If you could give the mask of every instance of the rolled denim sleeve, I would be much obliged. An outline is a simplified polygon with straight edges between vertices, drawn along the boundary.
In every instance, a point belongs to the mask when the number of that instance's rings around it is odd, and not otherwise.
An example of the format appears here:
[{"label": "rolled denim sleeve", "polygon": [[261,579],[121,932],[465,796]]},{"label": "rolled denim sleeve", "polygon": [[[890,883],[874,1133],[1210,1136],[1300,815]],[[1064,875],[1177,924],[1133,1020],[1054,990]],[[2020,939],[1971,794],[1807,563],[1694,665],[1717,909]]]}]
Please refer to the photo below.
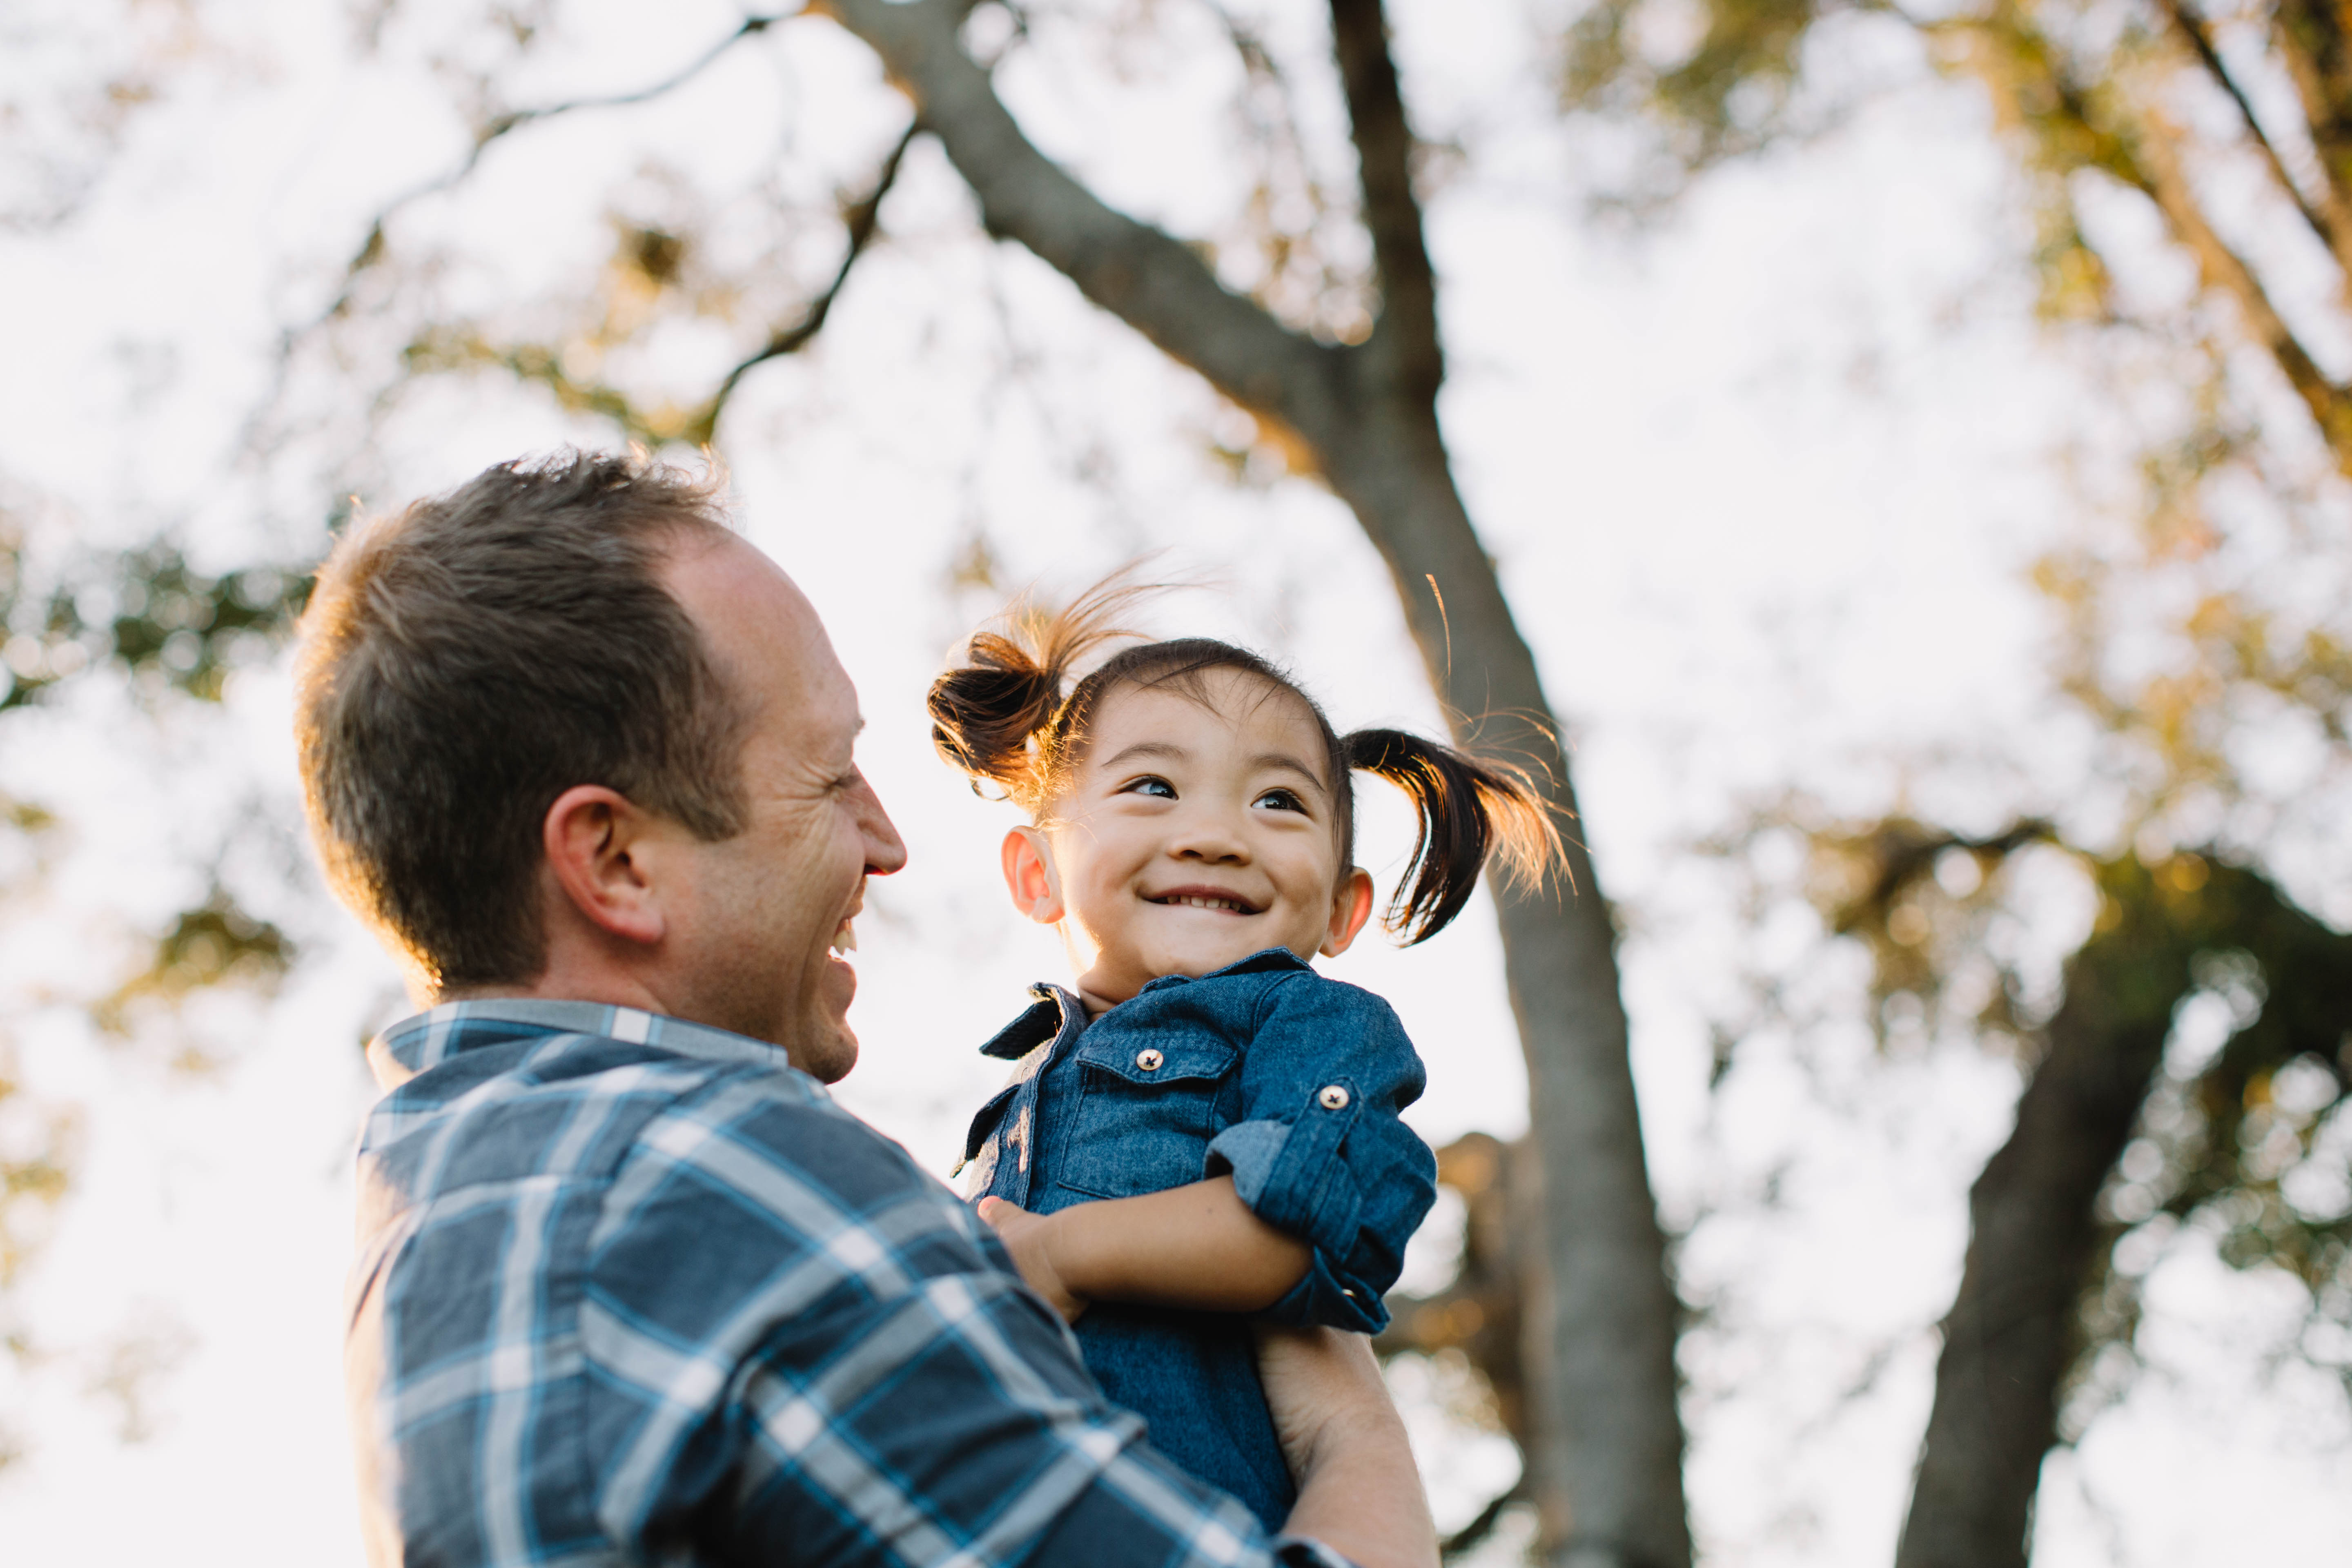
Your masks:
[{"label": "rolled denim sleeve", "polygon": [[1391,1008],[1370,992],[1303,973],[1271,988],[1242,1066],[1242,1119],[1219,1133],[1210,1145],[1209,1175],[1231,1173],[1241,1198],[1265,1221],[1311,1244],[1314,1255],[1306,1277],[1265,1315],[1271,1321],[1291,1326],[1322,1325],[1360,1332],[1378,1332],[1389,1321],[1381,1298],[1399,1277],[1405,1245],[1434,1201],[1435,1161],[1427,1145],[1399,1119],[1426,1086],[1423,1067]]}]

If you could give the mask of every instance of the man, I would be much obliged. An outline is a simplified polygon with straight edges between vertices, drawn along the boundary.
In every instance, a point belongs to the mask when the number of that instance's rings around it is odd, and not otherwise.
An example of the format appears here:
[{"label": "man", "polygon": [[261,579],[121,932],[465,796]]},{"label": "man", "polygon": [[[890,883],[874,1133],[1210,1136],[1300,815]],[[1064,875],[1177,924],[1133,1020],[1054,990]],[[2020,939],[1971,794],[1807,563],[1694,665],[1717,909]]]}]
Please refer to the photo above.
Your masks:
[{"label": "man", "polygon": [[1302,1489],[1287,1537],[1270,1542],[1242,1507],[1171,1468],[1091,1384],[1058,1317],[1022,1286],[989,1230],[893,1144],[833,1105],[824,1088],[855,1065],[848,949],[866,877],[898,870],[906,851],[854,759],[857,701],[813,609],[781,571],[728,531],[707,485],[638,460],[575,456],[504,467],[345,539],[324,568],[302,631],[298,729],[311,825],[334,886],[404,958],[429,1010],[384,1032],[369,1054],[386,1091],[361,1141],[362,1240],[348,1352],[370,1552],[378,1563],[1105,1564],[1434,1563],[1433,1536],[1401,1430],[1361,1342],[1336,1335],[1269,1340],[1264,1372]]}]

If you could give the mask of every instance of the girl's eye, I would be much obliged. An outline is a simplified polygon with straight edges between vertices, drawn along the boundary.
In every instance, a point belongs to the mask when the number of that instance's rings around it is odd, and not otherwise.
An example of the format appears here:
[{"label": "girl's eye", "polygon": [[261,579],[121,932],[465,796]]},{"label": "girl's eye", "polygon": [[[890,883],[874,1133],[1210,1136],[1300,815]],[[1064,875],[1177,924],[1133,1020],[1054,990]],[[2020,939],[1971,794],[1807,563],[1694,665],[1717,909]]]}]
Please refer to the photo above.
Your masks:
[{"label": "girl's eye", "polygon": [[1307,806],[1292,790],[1278,788],[1264,792],[1253,805],[1278,810],[1307,814]]},{"label": "girl's eye", "polygon": [[1167,781],[1154,776],[1146,776],[1133,781],[1123,786],[1120,792],[1142,795],[1158,798],[1176,799],[1176,792]]}]

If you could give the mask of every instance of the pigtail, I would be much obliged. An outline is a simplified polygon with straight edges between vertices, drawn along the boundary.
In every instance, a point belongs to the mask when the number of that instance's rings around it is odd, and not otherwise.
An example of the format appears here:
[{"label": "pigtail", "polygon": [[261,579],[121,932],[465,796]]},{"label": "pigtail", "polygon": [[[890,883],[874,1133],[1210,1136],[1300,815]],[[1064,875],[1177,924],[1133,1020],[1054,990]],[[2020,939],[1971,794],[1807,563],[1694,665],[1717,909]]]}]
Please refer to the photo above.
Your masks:
[{"label": "pigtail", "polygon": [[1114,577],[1094,586],[1057,614],[1022,605],[1006,615],[1004,631],[982,631],[971,637],[963,662],[936,679],[927,699],[935,746],[948,762],[969,776],[975,793],[992,782],[1016,801],[1030,805],[1042,792],[1054,760],[1042,752],[1065,700],[1065,689],[1075,668],[1101,643],[1133,635],[1114,624],[1134,600],[1157,590],[1158,584],[1131,584]]},{"label": "pigtail", "polygon": [[1449,924],[1466,903],[1482,869],[1492,856],[1509,882],[1536,885],[1564,856],[1560,837],[1542,797],[1526,773],[1517,767],[1468,754],[1398,731],[1375,729],[1353,731],[1340,742],[1349,767],[1371,773],[1398,786],[1413,802],[1417,819],[1416,840],[1382,922],[1409,946],[1423,942]]}]

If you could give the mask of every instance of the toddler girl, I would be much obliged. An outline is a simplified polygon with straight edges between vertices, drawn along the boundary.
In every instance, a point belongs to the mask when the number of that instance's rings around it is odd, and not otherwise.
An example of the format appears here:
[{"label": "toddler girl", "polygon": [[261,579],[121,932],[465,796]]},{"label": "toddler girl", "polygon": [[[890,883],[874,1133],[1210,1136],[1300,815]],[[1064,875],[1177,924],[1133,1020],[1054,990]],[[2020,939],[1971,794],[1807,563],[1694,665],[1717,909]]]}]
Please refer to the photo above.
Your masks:
[{"label": "toddler girl", "polygon": [[1265,658],[1219,641],[1190,638],[1125,647],[1064,691],[1076,665],[1118,632],[1108,622],[1139,590],[1104,587],[1056,616],[1016,619],[1012,637],[982,633],[929,693],[935,741],[974,784],[992,782],[1031,816],[1003,841],[1003,874],[1019,910],[1062,931],[1075,982],[1032,987],[1035,1004],[981,1049],[1015,1063],[1010,1082],[974,1118],[965,1152],[968,1188],[1028,1282],[1072,1321],[1088,1365],[1111,1399],[1146,1415],[1154,1445],[1190,1472],[1236,1495],[1278,1530],[1295,1497],[1256,1373],[1250,1320],[1376,1332],[1406,1244],[1433,1200],[1433,1156],[1397,1117],[1423,1089],[1423,1068],[1391,1008],[1366,991],[1317,975],[1307,960],[1346,951],[1370,913],[1371,878],[1352,863],[1352,769],[1375,773],[1405,790],[1420,815],[1417,842],[1384,923],[1413,943],[1437,932],[1462,910],[1491,850],[1518,876],[1540,876],[1559,845],[1538,797],[1517,772],[1392,730],[1336,733],[1317,704]]}]

